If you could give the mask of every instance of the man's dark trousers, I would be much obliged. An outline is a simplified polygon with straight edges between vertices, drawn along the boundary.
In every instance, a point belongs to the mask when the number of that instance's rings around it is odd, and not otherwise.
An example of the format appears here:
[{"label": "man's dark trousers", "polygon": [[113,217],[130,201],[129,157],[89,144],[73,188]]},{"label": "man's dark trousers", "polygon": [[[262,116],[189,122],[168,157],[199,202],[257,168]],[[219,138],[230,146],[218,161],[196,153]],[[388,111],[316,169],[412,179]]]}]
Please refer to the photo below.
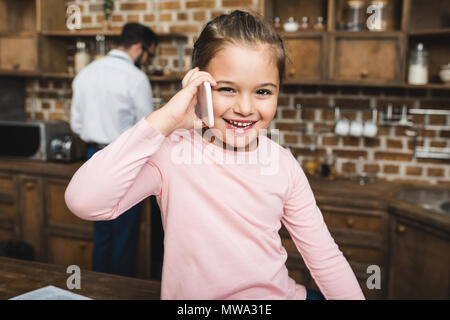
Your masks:
[{"label": "man's dark trousers", "polygon": [[[115,274],[125,276],[135,276],[137,249],[139,229],[139,225],[142,203],[138,203],[115,219],[107,221],[94,221],[94,240],[93,267],[94,271]],[[87,150],[87,159],[89,159],[101,148],[89,146]]]}]

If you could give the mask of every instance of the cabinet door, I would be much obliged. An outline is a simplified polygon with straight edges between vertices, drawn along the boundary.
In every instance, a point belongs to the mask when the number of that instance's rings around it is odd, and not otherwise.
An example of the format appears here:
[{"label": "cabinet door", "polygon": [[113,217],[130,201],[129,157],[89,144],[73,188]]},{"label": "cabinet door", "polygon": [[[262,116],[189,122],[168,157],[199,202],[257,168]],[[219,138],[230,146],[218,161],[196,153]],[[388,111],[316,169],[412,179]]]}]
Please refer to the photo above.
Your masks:
[{"label": "cabinet door", "polygon": [[83,220],[74,215],[67,207],[65,200],[64,194],[66,189],[69,182],[68,180],[54,179],[47,179],[45,185],[46,218],[47,223],[51,225],[53,224],[66,225],[67,227],[76,226],[81,226],[92,227],[93,223],[92,221]]},{"label": "cabinet door", "polygon": [[322,49],[323,45],[322,36],[317,37],[301,38],[285,38],[284,43],[287,56],[285,72],[285,78],[287,82],[292,81],[292,82],[299,81],[299,82],[312,80],[317,81],[322,79],[323,69],[323,51]]},{"label": "cabinet door", "polygon": [[393,83],[401,81],[401,54],[399,38],[395,37],[391,38],[377,38],[367,39],[351,37],[335,37],[332,41],[331,46],[330,79],[338,81],[356,82],[385,83]]},{"label": "cabinet door", "polygon": [[449,292],[450,240],[448,234],[439,234],[436,230],[423,228],[412,223],[406,220],[398,219],[393,219],[391,226],[391,234],[392,244],[390,260],[390,277],[389,294],[391,299],[450,299]]},{"label": "cabinet door", "polygon": [[73,238],[67,238],[65,237],[53,235],[49,237],[49,262],[54,264],[61,265],[67,267],[71,265],[75,265],[79,266],[83,270],[92,270],[93,241],[90,241]]},{"label": "cabinet door", "polygon": [[32,246],[35,251],[35,256],[36,260],[45,262],[45,251],[43,237],[43,210],[42,187],[42,181],[35,177],[28,177],[20,177],[20,182],[21,230],[21,239]]},{"label": "cabinet door", "polygon": [[23,37],[6,37],[0,38],[0,69],[12,70],[16,70],[31,71],[37,70],[38,57],[37,50],[37,38],[34,36],[30,36],[29,38]]},{"label": "cabinet door", "polygon": [[[18,199],[18,192],[17,179],[14,178],[14,176],[6,174],[0,174],[0,237],[2,240],[17,239],[19,235]],[[7,229],[12,232],[6,232]]]}]

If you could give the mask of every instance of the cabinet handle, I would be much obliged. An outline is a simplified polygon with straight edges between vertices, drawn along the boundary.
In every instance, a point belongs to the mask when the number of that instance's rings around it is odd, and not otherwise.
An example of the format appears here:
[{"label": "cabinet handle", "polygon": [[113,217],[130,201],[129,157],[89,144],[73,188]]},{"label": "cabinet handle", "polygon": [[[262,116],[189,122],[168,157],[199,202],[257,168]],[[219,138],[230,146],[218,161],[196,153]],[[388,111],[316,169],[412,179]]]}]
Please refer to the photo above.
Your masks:
[{"label": "cabinet handle", "polygon": [[397,228],[397,232],[400,233],[404,233],[406,231],[406,227],[403,225],[398,225]]},{"label": "cabinet handle", "polygon": [[296,69],[293,68],[289,69],[289,73],[288,71],[289,76],[294,76],[295,74],[295,70]]},{"label": "cabinet handle", "polygon": [[35,183],[31,182],[26,182],[25,185],[26,189],[29,191],[33,190],[35,187]]},{"label": "cabinet handle", "polygon": [[353,227],[355,222],[353,218],[348,218],[346,221],[348,227],[351,228]]},{"label": "cabinet handle", "polygon": [[363,69],[360,74],[361,79],[362,78],[366,78],[368,75],[368,70],[364,69]]}]

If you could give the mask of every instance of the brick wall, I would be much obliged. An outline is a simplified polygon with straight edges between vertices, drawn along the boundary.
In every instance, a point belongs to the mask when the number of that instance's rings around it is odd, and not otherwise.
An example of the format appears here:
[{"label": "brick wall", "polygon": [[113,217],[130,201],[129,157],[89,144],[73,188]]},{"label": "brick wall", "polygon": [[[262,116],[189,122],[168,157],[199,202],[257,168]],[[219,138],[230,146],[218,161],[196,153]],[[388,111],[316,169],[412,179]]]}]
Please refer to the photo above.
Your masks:
[{"label": "brick wall", "polygon": [[[371,107],[376,107],[380,112],[385,111],[388,104],[392,104],[396,112],[400,113],[403,105],[413,108],[450,110],[450,92],[418,89],[379,88],[318,86],[285,86],[280,94],[276,117],[271,126],[280,130],[281,144],[290,149],[300,162],[318,158],[319,160],[327,154],[336,156],[336,168],[338,173],[344,176],[352,176],[359,172],[368,173],[387,180],[411,180],[436,184],[450,185],[450,160],[430,159],[416,159],[413,155],[413,139],[406,133],[412,129],[406,126],[380,125],[376,138],[339,137],[334,133],[335,117],[333,106],[343,107],[339,115],[350,120],[372,120]],[[450,116],[436,115],[430,116],[414,115],[411,120],[418,131],[417,146],[422,147],[450,148]]]},{"label": "brick wall", "polygon": [[[349,119],[368,119],[372,116],[369,111],[370,107],[382,108],[390,102],[396,107],[406,104],[414,108],[443,108],[450,109],[450,92],[444,91],[409,89],[300,86],[284,87],[280,94],[278,110],[271,127],[280,129],[282,145],[290,148],[300,162],[333,153],[337,158],[336,167],[338,173],[345,176],[361,170],[389,180],[413,180],[450,185],[450,162],[445,160],[436,160],[414,159],[412,149],[412,139],[405,134],[405,127],[380,126],[377,138],[373,139],[346,137],[338,137],[333,133],[334,125],[334,112],[326,107],[335,106],[349,107],[340,114]],[[112,28],[119,28],[126,22],[140,22],[159,32],[175,32],[185,34],[187,38],[182,66],[185,71],[191,67],[190,58],[192,47],[196,37],[206,22],[220,14],[235,9],[251,9],[258,11],[262,0],[164,0],[156,1],[128,0],[116,0],[111,24]],[[69,120],[70,115],[71,83],[67,80],[29,80],[26,92],[27,98],[26,105],[28,118]],[[419,134],[425,138],[419,139],[418,144],[427,147],[450,147],[450,131],[444,126],[450,126],[450,119],[446,116],[432,116],[424,119],[420,116],[415,116],[414,121],[418,124],[426,123],[427,129]],[[82,28],[101,28],[103,19],[101,4],[103,0],[75,0],[82,10]],[[153,61],[171,71],[178,71],[179,65],[176,40],[164,40],[158,48],[161,59]],[[152,83],[154,97],[167,101],[176,91],[177,84],[172,82],[160,83]],[[310,145],[314,142],[318,145],[316,150],[311,150]],[[330,132],[317,135],[318,130],[329,130]],[[298,110],[297,105],[305,107]]]}]

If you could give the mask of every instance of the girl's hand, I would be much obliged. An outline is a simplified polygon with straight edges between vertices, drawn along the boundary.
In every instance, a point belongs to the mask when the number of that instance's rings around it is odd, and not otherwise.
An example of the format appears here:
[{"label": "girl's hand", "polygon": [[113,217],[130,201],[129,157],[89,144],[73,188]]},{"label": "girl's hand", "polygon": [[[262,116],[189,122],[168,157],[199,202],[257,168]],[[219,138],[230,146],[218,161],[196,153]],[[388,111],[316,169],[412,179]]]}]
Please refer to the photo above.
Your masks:
[{"label": "girl's hand", "polygon": [[185,129],[189,130],[195,127],[201,127],[205,126],[195,113],[195,109],[197,102],[197,95],[198,87],[205,81],[210,82],[211,86],[215,86],[216,84],[215,80],[209,73],[201,71],[197,67],[187,72],[182,81],[182,89],[170,99],[168,103],[161,108],[150,114],[146,119],[162,133],[166,136],[178,129]]}]

